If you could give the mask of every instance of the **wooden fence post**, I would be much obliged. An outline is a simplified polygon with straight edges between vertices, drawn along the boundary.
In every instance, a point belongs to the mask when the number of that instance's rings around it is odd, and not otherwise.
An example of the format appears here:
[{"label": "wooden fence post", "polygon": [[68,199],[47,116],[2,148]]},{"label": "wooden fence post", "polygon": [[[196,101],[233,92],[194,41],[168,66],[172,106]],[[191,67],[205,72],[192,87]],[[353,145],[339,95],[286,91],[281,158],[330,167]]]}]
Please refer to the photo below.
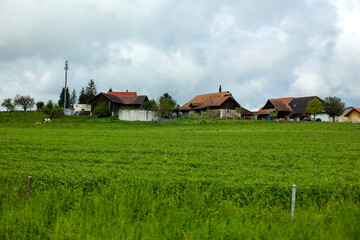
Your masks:
[{"label": "wooden fence post", "polygon": [[292,194],[291,209],[291,220],[293,220],[295,207],[296,191],[296,185],[292,185]]},{"label": "wooden fence post", "polygon": [[28,178],[28,184],[27,195],[29,200],[30,200],[30,196],[31,188],[32,177],[30,175]]}]

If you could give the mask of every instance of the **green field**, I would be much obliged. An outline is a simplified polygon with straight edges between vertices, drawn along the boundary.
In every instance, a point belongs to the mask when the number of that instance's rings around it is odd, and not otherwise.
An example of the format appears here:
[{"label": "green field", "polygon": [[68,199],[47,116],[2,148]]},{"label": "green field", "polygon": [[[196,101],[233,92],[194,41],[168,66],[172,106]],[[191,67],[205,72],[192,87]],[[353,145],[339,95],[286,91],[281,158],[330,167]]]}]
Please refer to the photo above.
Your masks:
[{"label": "green field", "polygon": [[[183,119],[163,124],[119,121],[115,118],[65,117],[54,118],[52,124],[34,125],[44,117],[40,112],[15,112],[11,118],[8,113],[1,112],[0,117],[0,217],[0,239],[7,239],[326,239],[357,239],[360,235],[360,124],[309,122],[285,123],[262,121],[207,120]],[[291,189],[292,184],[297,184],[297,198],[294,220],[290,221]],[[33,178],[30,202],[27,198],[27,178],[30,174]]]}]

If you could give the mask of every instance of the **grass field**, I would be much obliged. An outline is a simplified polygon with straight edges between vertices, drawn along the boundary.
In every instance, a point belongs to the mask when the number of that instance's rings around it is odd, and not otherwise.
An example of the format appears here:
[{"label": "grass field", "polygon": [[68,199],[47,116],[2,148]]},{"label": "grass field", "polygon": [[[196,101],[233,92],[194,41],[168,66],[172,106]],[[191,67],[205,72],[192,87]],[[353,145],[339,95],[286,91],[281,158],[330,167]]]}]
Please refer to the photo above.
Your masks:
[{"label": "grass field", "polygon": [[[284,123],[260,121],[207,120],[206,125],[195,119],[180,119],[175,122],[162,124],[133,122],[121,122],[114,118],[64,117],[54,118],[52,124],[33,124],[45,117],[39,112],[15,112],[12,117],[3,112],[0,116],[0,210],[0,239],[209,239],[357,239],[360,234],[359,222],[360,218],[360,124],[322,122]],[[297,184],[297,201],[294,220],[290,222],[291,184]],[[30,174],[33,178],[30,202],[26,196],[27,178]]]}]

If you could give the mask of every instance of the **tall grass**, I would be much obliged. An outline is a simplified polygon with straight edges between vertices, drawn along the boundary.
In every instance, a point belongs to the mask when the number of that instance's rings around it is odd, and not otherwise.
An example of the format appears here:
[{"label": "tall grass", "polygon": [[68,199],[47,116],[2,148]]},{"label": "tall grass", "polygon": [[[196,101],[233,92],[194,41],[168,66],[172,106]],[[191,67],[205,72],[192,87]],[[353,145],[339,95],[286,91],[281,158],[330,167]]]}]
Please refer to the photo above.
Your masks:
[{"label": "tall grass", "polygon": [[[53,124],[34,125],[44,117],[42,113],[30,112],[26,113],[16,112],[11,117],[0,112],[0,239],[356,239],[360,234],[359,186],[360,165],[360,126],[355,124],[313,123],[280,124],[275,122],[251,121],[211,120],[201,124],[195,120],[184,119],[166,124],[119,122],[114,118],[64,117],[53,118]],[[294,221],[290,220],[291,184],[297,184],[297,197]],[[31,199],[27,200],[27,179],[29,175],[33,176]]]}]

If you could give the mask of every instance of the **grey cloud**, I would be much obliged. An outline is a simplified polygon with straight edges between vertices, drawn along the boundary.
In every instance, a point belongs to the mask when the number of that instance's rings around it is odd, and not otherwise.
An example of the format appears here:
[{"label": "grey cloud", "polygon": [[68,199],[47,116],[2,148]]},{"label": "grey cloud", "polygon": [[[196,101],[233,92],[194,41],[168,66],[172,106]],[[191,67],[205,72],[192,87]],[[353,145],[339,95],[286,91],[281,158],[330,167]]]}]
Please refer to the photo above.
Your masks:
[{"label": "grey cloud", "polygon": [[13,96],[18,92],[33,95],[40,100],[57,99],[64,81],[63,61],[69,60],[69,86],[79,91],[90,79],[94,79],[99,91],[106,91],[111,87],[115,90],[132,90],[155,98],[168,91],[182,104],[190,100],[194,95],[217,91],[219,84],[231,92],[243,106],[253,109],[260,107],[267,98],[315,94],[324,97],[335,94],[345,99],[351,104],[359,104],[360,98],[354,89],[360,86],[356,78],[359,74],[359,34],[348,34],[339,23],[348,9],[327,1],[235,1],[157,1],[91,1],[10,1],[0,3],[0,21],[6,23],[0,26],[0,99]]}]

